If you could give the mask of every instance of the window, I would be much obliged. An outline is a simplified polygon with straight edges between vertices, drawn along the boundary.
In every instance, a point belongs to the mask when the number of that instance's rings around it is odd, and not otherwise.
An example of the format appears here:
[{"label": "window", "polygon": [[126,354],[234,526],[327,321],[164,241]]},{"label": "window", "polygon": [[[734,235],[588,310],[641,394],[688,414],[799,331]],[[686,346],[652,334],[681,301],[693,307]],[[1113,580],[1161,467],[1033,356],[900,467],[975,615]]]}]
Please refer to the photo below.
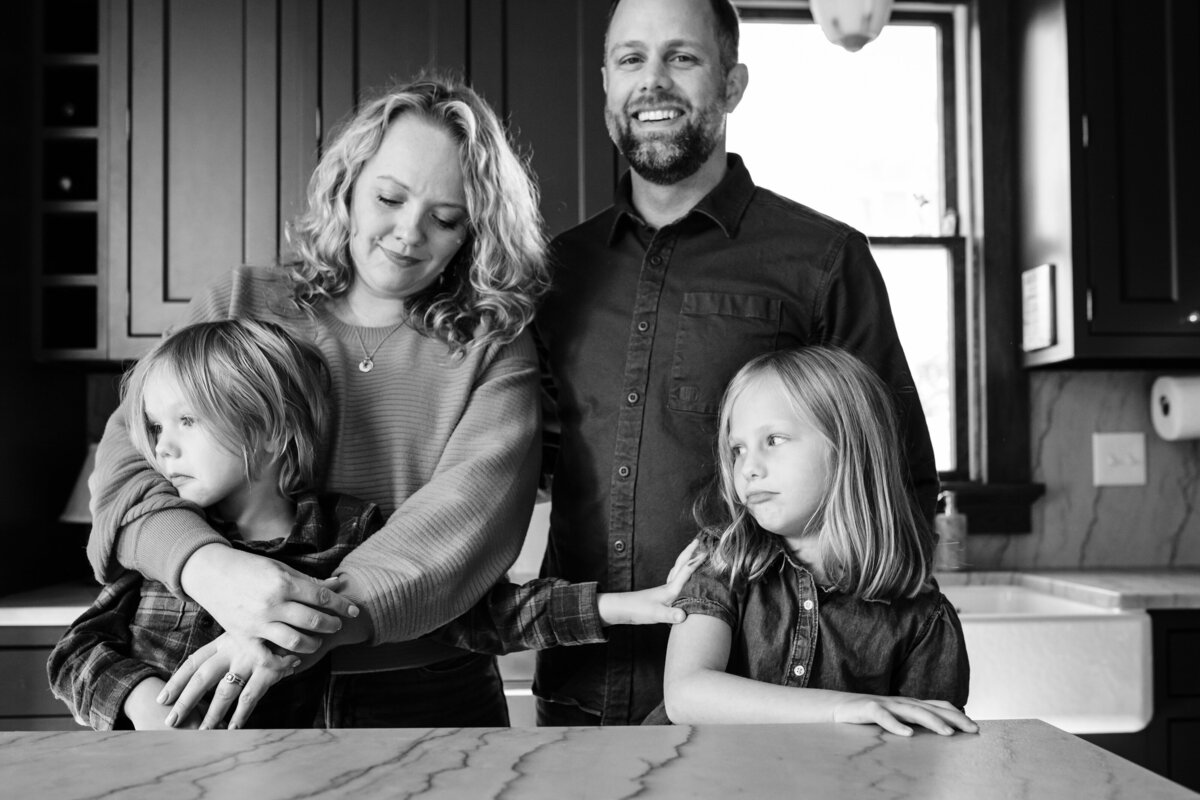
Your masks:
[{"label": "window", "polygon": [[[1041,488],[1029,486],[1028,407],[1024,374],[1016,366],[1010,244],[1011,234],[1011,154],[1002,150],[1008,140],[1006,56],[980,57],[985,46],[994,54],[1006,52],[1007,13],[965,0],[896,4],[889,23],[876,40],[854,54],[826,41],[804,2],[739,2],[742,17],[740,59],[750,70],[749,90],[728,123],[728,149],[741,155],[758,183],[855,227],[867,235],[888,288],[896,323],[924,406],[942,482],[976,497],[963,508],[1002,510],[981,521],[980,530],[1028,532],[1028,507]],[[986,229],[995,232],[986,249],[981,234]]]},{"label": "window", "polygon": [[728,149],[742,155],[750,171],[764,186],[856,227],[867,235],[888,287],[896,322],[927,418],[939,470],[945,478],[965,478],[967,461],[966,388],[962,304],[967,250],[960,220],[957,154],[963,150],[957,140],[954,107],[954,11],[913,16],[897,11],[878,39],[856,54],[832,45],[804,11],[777,9],[762,11],[744,9],[740,58],[750,69],[749,91],[728,124]]}]

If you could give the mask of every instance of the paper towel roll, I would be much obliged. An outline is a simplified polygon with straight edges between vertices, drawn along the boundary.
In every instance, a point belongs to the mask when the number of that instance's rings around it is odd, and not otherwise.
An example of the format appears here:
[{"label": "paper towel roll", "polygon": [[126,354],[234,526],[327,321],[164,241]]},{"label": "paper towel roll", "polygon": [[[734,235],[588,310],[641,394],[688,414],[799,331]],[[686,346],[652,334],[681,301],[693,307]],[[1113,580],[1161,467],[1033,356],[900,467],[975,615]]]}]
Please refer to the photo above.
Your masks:
[{"label": "paper towel roll", "polygon": [[1155,430],[1161,438],[1172,441],[1176,440],[1200,438],[1200,377],[1164,377],[1156,378],[1152,386],[1150,402],[1152,419]]}]

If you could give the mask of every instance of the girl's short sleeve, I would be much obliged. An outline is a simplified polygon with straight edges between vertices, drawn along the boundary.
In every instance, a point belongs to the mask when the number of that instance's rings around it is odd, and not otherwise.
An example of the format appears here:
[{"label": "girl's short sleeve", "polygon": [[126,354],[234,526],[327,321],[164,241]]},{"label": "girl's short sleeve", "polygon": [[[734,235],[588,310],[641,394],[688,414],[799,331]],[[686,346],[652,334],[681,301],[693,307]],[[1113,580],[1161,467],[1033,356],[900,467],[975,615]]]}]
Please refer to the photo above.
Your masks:
[{"label": "girl's short sleeve", "polygon": [[731,589],[728,575],[718,574],[707,564],[703,564],[693,574],[684,585],[679,596],[672,605],[683,610],[690,615],[697,614],[719,618],[736,631],[739,616],[739,606],[738,597]]}]

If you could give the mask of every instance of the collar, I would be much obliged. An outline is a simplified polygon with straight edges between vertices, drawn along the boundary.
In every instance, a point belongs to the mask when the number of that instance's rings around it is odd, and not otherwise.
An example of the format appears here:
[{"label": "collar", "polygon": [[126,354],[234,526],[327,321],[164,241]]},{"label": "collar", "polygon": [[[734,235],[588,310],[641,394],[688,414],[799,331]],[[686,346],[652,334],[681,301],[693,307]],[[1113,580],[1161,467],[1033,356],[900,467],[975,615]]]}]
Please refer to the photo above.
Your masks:
[{"label": "collar", "polygon": [[[727,171],[720,182],[685,215],[683,220],[699,213],[708,217],[720,227],[727,238],[735,238],[740,223],[756,189],[751,177],[742,160],[737,154],[727,153]],[[632,203],[632,182],[630,172],[626,171],[622,176],[615,190],[613,208],[615,212],[607,243],[611,245],[623,224],[644,225],[643,221]]]}]

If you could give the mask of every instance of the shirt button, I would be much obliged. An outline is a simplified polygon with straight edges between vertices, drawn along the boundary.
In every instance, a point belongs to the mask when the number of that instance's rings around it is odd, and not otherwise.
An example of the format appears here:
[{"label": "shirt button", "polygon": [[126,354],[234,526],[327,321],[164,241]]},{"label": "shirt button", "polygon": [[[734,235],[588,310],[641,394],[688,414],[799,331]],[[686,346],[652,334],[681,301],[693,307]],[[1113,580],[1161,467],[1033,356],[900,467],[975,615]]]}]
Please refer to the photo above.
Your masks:
[{"label": "shirt button", "polygon": [[638,332],[645,332],[649,329],[649,323],[643,320],[638,323],[637,328]]},{"label": "shirt button", "polygon": [[629,405],[633,405],[637,403],[639,399],[640,395],[635,391],[629,392],[626,399]]},{"label": "shirt button", "polygon": [[614,542],[613,547],[616,552],[621,553],[625,551],[625,544],[623,540],[618,540]]},{"label": "shirt button", "polygon": [[618,468],[617,472],[620,477],[625,478],[629,476],[631,471],[629,467],[625,465],[623,465]]},{"label": "shirt button", "polygon": [[812,610],[814,606],[814,602],[810,599],[804,601],[803,606],[804,610]]},{"label": "shirt button", "polygon": [[805,673],[805,667],[802,665],[798,665],[793,668],[793,674],[797,677],[802,677]]},{"label": "shirt button", "polygon": [[654,255],[649,258],[649,263],[654,266],[659,266],[662,262],[662,257],[658,255]]}]

